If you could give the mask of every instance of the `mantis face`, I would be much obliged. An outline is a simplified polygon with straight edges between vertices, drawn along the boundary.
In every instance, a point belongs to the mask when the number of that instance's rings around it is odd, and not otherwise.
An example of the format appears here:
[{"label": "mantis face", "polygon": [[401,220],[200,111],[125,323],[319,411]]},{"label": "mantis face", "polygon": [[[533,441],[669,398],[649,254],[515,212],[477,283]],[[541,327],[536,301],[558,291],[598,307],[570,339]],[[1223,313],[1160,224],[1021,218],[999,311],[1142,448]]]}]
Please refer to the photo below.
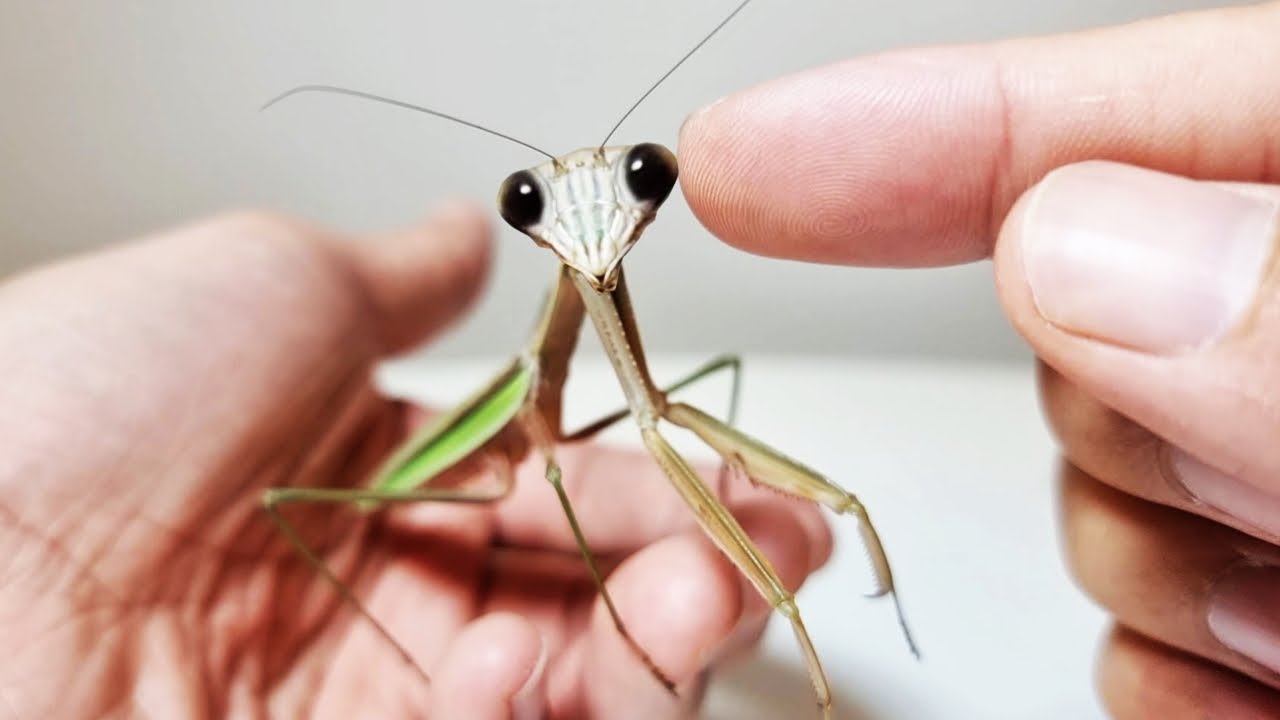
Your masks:
[{"label": "mantis face", "polygon": [[676,183],[678,172],[675,156],[662,145],[647,143],[637,145],[582,149],[511,175],[502,183],[498,196],[499,212],[506,222],[541,245],[554,251],[563,263],[581,273],[598,292],[614,290],[621,261],[649,223]]}]

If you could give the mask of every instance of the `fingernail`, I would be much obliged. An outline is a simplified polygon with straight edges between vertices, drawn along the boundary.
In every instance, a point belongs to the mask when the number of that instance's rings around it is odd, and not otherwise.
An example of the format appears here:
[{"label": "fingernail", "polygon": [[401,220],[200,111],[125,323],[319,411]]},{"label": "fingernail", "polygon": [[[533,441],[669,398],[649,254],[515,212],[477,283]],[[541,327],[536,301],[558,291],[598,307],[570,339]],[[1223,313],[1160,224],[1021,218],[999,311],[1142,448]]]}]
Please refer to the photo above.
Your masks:
[{"label": "fingernail", "polygon": [[544,691],[543,682],[547,660],[547,646],[543,639],[538,660],[526,681],[517,692],[512,695],[511,704],[513,720],[537,720],[542,717]]},{"label": "fingernail", "polygon": [[1038,311],[1048,321],[1072,333],[1150,353],[1172,353],[1204,346],[1225,335],[1251,306],[1276,239],[1276,201],[1170,175],[1110,162],[1090,162],[1063,167],[1043,179],[1030,200],[1021,231],[1025,272]]},{"label": "fingernail", "polygon": [[1253,565],[1239,565],[1220,578],[1212,589],[1208,617],[1208,625],[1213,635],[1225,646],[1275,672],[1280,672],[1280,614],[1275,611],[1280,605],[1280,569]]},{"label": "fingernail", "polygon": [[1167,458],[1173,481],[1180,486],[1198,502],[1232,516],[1262,531],[1280,537],[1280,499],[1263,491],[1255,486],[1221,471],[1178,448],[1170,448]]}]

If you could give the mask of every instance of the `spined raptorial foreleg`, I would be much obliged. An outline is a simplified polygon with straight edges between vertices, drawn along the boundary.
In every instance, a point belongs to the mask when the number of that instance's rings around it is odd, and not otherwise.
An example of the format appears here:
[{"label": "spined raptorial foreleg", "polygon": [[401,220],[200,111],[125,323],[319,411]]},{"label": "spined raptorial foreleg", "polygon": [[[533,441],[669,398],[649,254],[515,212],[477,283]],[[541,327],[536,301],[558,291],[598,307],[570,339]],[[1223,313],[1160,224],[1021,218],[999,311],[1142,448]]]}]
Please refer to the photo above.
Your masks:
[{"label": "spined raptorial foreleg", "polygon": [[664,418],[695,433],[727,461],[753,480],[788,494],[823,504],[837,513],[854,515],[858,519],[860,533],[874,572],[877,587],[872,596],[892,595],[904,637],[912,653],[919,658],[919,652],[905,619],[895,586],[892,571],[885,551],[865,507],[855,496],[816,472],[698,409],[684,403],[672,403],[665,408]]}]

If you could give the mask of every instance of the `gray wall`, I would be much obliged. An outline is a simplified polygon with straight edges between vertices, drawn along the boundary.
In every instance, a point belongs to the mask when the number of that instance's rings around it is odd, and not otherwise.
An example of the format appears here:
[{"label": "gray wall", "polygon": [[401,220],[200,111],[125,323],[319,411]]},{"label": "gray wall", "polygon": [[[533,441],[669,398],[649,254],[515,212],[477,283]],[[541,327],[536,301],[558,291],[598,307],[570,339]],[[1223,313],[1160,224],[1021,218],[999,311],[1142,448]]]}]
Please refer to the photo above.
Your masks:
[{"label": "gray wall", "polygon": [[[3,0],[0,15],[0,273],[225,208],[248,205],[277,208],[350,230],[384,228],[413,221],[441,195],[462,193],[489,200],[504,175],[537,159],[526,150],[424,116],[340,97],[305,96],[260,116],[256,106],[287,87],[310,82],[342,84],[438,107],[515,134],[558,152],[594,143],[649,83],[735,4],[733,0],[603,3],[586,0],[410,2],[123,0],[110,3]],[[645,337],[656,350],[767,350],[1006,360],[1026,357],[995,304],[988,263],[939,270],[887,271],[818,267],[747,256],[723,246],[700,229],[681,199],[675,197],[628,262]],[[758,0],[651,97],[615,139],[673,143],[685,113],[729,91],[790,71],[882,49],[1070,30],[1220,3],[1203,0],[999,0],[888,2],[873,0]],[[550,256],[504,226],[492,288],[474,317],[436,348],[441,353],[507,352],[521,342],[552,265]]]}]

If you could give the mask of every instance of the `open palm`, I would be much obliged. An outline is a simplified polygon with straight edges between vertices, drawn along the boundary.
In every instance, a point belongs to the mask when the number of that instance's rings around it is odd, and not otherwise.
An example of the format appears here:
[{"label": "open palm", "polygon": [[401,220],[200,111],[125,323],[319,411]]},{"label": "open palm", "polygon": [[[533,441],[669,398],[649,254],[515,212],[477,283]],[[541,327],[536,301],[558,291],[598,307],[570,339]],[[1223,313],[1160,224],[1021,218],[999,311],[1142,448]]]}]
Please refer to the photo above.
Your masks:
[{"label": "open palm", "polygon": [[[0,703],[19,717],[581,717],[676,717],[694,712],[709,668],[758,637],[768,610],[693,526],[690,515],[649,460],[588,445],[562,451],[566,482],[593,546],[613,572],[608,582],[631,631],[681,689],[678,701],[666,693],[631,654],[603,612],[553,495],[536,466],[521,467],[513,495],[491,506],[419,505],[365,518],[345,508],[292,506],[285,511],[306,538],[431,676],[429,686],[284,541],[258,505],[265,486],[350,485],[361,481],[422,413],[378,394],[369,379],[376,360],[427,338],[457,317],[484,284],[489,232],[474,209],[458,207],[437,214],[423,229],[350,243],[285,219],[248,214],[225,217],[19,276],[0,290],[0,540],[7,552],[0,595],[0,637],[11,658],[0,669]],[[820,515],[804,504],[742,492],[726,490],[736,513],[793,588],[828,558],[830,538]]]}]

